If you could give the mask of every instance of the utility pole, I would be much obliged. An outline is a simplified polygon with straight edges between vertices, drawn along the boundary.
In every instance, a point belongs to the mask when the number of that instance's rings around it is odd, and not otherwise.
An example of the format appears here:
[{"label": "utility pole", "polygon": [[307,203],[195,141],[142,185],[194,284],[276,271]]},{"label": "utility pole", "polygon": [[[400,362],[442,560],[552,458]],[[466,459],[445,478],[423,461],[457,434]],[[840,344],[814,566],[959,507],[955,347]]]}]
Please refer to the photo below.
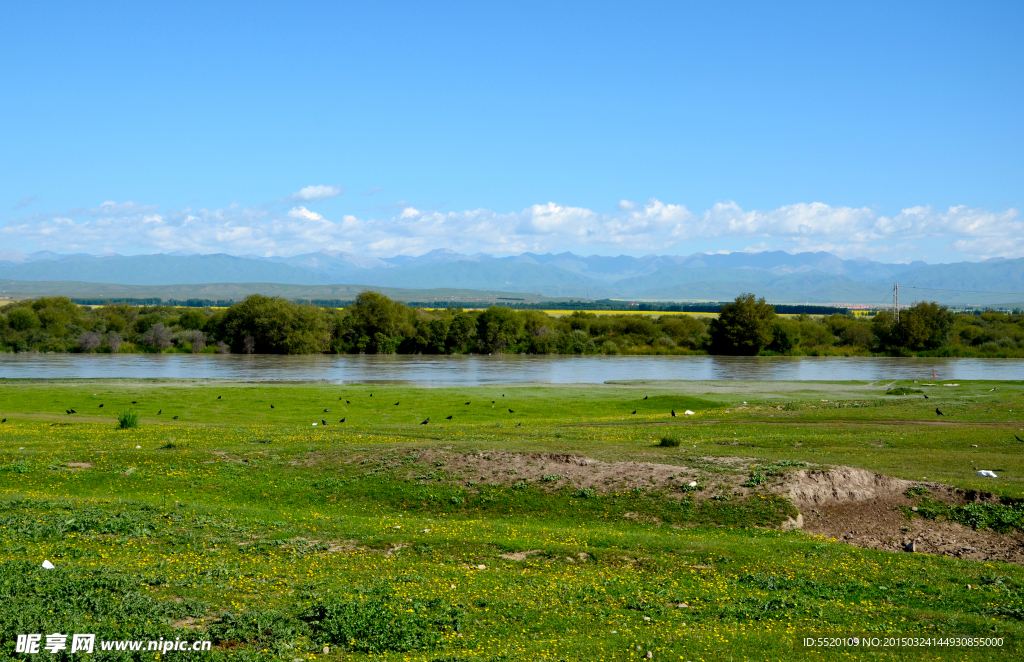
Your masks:
[{"label": "utility pole", "polygon": [[893,314],[895,322],[899,324],[899,318],[900,314],[899,310],[898,287],[898,283],[894,283],[893,304]]}]

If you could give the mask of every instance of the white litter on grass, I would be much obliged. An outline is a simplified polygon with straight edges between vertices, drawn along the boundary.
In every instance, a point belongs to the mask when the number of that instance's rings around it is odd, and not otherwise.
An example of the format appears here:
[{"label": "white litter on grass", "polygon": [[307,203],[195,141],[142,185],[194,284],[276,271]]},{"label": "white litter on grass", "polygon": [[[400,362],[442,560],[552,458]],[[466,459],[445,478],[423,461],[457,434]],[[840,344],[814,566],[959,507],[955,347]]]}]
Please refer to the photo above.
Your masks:
[{"label": "white litter on grass", "polygon": [[993,471],[987,470],[978,470],[977,475],[981,477],[986,477],[997,478],[997,475]]},{"label": "white litter on grass", "polygon": [[949,383],[945,384],[942,385],[946,386],[959,386],[959,384],[952,383]]},{"label": "white litter on grass", "polygon": [[691,481],[689,484],[690,487],[696,487],[698,483],[695,481]]},{"label": "white litter on grass", "polygon": [[139,449],[141,449],[141,447],[142,446],[138,445],[134,448]]},{"label": "white litter on grass", "polygon": [[44,560],[42,563],[42,568],[47,569],[53,569],[56,567],[48,560]]},{"label": "white litter on grass", "polygon": [[690,410],[686,410],[684,413],[684,415],[694,415],[694,412]]},{"label": "white litter on grass", "polygon": [[318,424],[319,423],[314,423],[316,422],[312,423],[312,426],[317,426]]}]

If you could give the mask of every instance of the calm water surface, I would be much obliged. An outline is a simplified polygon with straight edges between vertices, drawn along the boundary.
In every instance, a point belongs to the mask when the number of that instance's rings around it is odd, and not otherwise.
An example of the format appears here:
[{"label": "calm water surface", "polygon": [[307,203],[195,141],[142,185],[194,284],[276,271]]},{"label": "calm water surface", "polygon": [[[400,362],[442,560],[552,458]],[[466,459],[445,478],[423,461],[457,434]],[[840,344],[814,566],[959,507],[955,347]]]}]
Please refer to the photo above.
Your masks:
[{"label": "calm water surface", "polygon": [[724,379],[766,380],[838,380],[931,379],[933,369],[940,380],[975,379],[1024,380],[1024,359],[943,359],[854,357],[580,356],[423,356],[395,355],[287,356],[247,355],[45,354],[0,354],[0,378],[183,378],[255,381],[295,381],[320,380],[338,383],[405,382],[435,384],[474,384],[528,382],[551,383],[600,383],[613,380],[701,380]]}]

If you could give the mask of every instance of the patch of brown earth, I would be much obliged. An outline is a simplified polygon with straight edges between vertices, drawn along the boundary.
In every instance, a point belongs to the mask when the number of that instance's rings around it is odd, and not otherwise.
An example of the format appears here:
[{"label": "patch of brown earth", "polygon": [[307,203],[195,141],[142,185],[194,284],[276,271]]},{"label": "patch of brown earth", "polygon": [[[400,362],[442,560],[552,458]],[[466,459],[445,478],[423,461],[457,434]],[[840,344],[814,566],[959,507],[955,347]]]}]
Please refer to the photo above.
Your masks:
[{"label": "patch of brown earth", "polygon": [[992,500],[992,496],[958,490],[945,485],[907,481],[868,471],[847,467],[836,467],[825,471],[809,470],[794,471],[788,476],[783,489],[801,511],[804,530],[857,546],[896,552],[911,551],[981,561],[1000,561],[1024,565],[1024,532],[1002,534],[992,531],[978,531],[954,522],[930,520],[918,517],[906,518],[904,508],[914,507],[918,500],[904,494],[908,488],[919,485],[929,488],[929,498],[952,504],[961,504],[977,500]]},{"label": "patch of brown earth", "polygon": [[746,479],[746,466],[757,461],[733,458],[700,458],[700,468],[654,462],[634,461],[605,462],[579,455],[558,453],[517,453],[493,451],[461,454],[430,450],[418,451],[416,465],[406,474],[411,478],[429,473],[429,469],[436,469],[463,482],[484,485],[510,485],[523,481],[541,487],[559,488],[569,486],[578,489],[591,489],[599,493],[619,492],[636,488],[669,489],[669,494],[685,495],[681,488],[694,481],[705,486],[703,491],[687,493],[699,499],[709,497],[721,491],[728,491],[738,496],[748,491],[738,486]]},{"label": "patch of brown earth", "polygon": [[65,464],[69,469],[76,470],[92,468],[93,464],[89,462],[69,462]]},{"label": "patch of brown earth", "polygon": [[531,555],[539,553],[543,550],[527,550],[529,551],[524,551],[501,554],[500,557],[504,559],[520,562],[524,561]]}]

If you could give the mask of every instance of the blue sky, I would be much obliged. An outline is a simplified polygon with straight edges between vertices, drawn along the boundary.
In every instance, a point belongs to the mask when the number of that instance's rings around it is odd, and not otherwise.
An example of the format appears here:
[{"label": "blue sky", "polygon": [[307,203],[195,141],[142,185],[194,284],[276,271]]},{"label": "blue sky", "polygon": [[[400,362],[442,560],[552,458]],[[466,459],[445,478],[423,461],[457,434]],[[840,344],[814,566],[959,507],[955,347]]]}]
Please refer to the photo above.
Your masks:
[{"label": "blue sky", "polygon": [[371,255],[417,254],[436,248],[508,254],[524,250],[627,254],[763,249],[826,250],[887,261],[976,259],[1024,256],[1024,30],[1024,3],[999,3],[401,3],[6,3],[0,41],[0,250],[143,253],[170,251],[291,254],[327,248]]}]

